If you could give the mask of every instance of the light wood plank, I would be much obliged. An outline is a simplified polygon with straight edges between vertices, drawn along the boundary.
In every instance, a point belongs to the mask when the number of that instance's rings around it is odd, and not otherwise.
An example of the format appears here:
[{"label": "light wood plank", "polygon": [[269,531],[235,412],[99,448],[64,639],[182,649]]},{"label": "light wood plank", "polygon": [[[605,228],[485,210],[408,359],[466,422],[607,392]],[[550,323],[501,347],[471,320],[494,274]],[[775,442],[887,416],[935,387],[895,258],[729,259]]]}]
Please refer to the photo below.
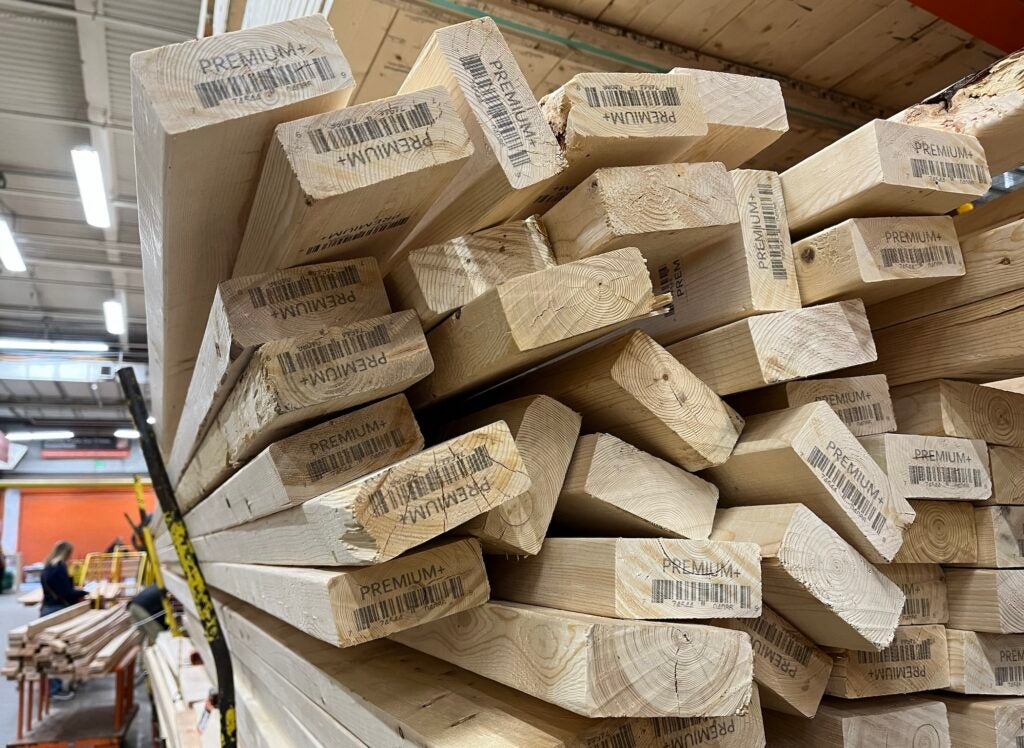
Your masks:
[{"label": "light wood plank", "polygon": [[749,317],[670,345],[666,349],[720,395],[732,394],[794,379],[821,374],[876,360],[876,352],[862,302],[858,300],[848,300],[818,306]]},{"label": "light wood plank", "polygon": [[999,504],[1024,504],[1024,448],[999,446],[990,446],[989,452],[993,489],[992,498],[984,503]]},{"label": "light wood plank", "polygon": [[946,573],[950,613],[948,626],[952,628],[992,633],[1024,633],[1024,570],[962,569],[949,568]]},{"label": "light wood plank", "polygon": [[946,630],[951,678],[950,690],[967,695],[989,695],[1024,696],[1024,635],[1016,634],[1003,635],[962,630],[950,628]]},{"label": "light wood plank", "polygon": [[800,717],[768,711],[765,715],[765,726],[768,745],[774,748],[802,748],[811,745],[821,748],[870,748],[876,746],[925,746],[937,748],[951,748],[949,726],[945,709],[942,703],[917,697],[885,697],[862,702],[844,700],[831,697],[823,701],[814,719],[807,720]]},{"label": "light wood plank", "polygon": [[886,648],[878,652],[855,651],[838,649],[829,651],[834,662],[827,689],[829,695],[850,699],[920,692],[948,687],[950,683],[950,669],[945,630],[941,624],[898,626],[893,642]]},{"label": "light wood plank", "polygon": [[1024,395],[952,380],[932,380],[896,388],[891,391],[899,432],[907,433],[954,436],[985,441],[990,444],[1024,448]]},{"label": "light wood plank", "polygon": [[1019,698],[982,698],[938,693],[927,697],[945,704],[947,710],[952,748],[973,748],[977,746],[994,746],[998,748],[1016,748],[1019,738],[1024,738],[1024,702]]},{"label": "light wood plank", "polygon": [[910,504],[916,515],[913,523],[904,531],[903,544],[893,560],[896,564],[913,563],[973,563],[977,557],[977,541],[973,517],[973,507],[967,502],[919,500],[910,500]]},{"label": "light wood plank", "polygon": [[948,620],[948,604],[944,573],[940,565],[928,563],[895,563],[876,565],[876,569],[898,586],[906,598],[900,618],[899,625],[930,624],[945,624]]},{"label": "light wood plank", "polygon": [[456,437],[362,478],[329,491],[292,508],[243,525],[193,539],[197,555],[204,562],[218,561],[280,565],[325,565],[362,566],[389,560],[527,491],[531,484],[510,432],[500,421]]},{"label": "light wood plank", "polygon": [[974,520],[977,539],[977,566],[993,568],[1024,568],[1024,507],[1004,506],[988,506],[974,508]]},{"label": "light wood plank", "polygon": [[984,500],[992,496],[992,484],[989,468],[989,457],[987,445],[979,440],[903,434],[884,434],[859,438],[860,443],[887,474],[894,491],[904,498],[965,500]]},{"label": "light wood plank", "polygon": [[[749,639],[742,634],[708,626],[646,621],[625,621],[512,603],[492,602],[445,619],[391,636],[396,641],[584,716],[660,716],[665,717],[730,716],[747,706],[751,698],[752,658]],[[538,649],[535,642],[547,642],[547,646]]]}]

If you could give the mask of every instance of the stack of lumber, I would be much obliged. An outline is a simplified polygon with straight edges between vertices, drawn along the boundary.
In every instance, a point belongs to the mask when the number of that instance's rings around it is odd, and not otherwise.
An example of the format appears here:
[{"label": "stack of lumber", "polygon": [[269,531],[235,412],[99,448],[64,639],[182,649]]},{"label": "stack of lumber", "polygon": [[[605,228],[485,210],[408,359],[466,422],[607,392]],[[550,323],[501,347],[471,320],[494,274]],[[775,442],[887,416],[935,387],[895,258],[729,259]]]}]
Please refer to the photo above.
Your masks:
[{"label": "stack of lumber", "polygon": [[153,645],[143,648],[143,663],[151,684],[152,702],[156,712],[161,738],[169,748],[213,748],[220,744],[219,727],[219,713],[211,708],[209,703],[212,685],[203,663],[198,661],[199,657],[189,636],[173,636],[167,632],[161,632]]},{"label": "stack of lumber", "polygon": [[[179,503],[232,654],[241,738],[246,746],[391,745],[764,746],[1007,745],[1024,714],[1024,395],[982,384],[1024,375],[1018,217],[964,237],[947,213],[989,190],[990,166],[1019,145],[992,124],[975,129],[902,119],[872,121],[784,172],[739,168],[779,136],[779,86],[738,75],[678,68],[666,73],[584,71],[537,100],[495,22],[484,17],[431,32],[403,83],[374,103],[295,114],[237,111],[223,137],[245,138],[264,161],[239,167],[251,202],[220,247],[234,268],[188,316],[207,314],[179,423],[162,437]],[[226,70],[178,91],[139,87],[135,94],[152,111],[192,106],[215,91],[227,107],[238,94]],[[236,44],[269,44],[315,22],[301,18],[189,43],[179,59],[204,59]],[[163,192],[140,182],[141,223],[165,228],[193,197],[165,179]],[[166,534],[157,543],[167,587],[184,604],[186,629],[200,631],[200,617]],[[177,247],[164,239],[162,269],[146,266],[147,286],[169,287],[168,268],[189,262],[185,235]],[[166,664],[152,663],[167,723],[183,720]],[[171,131],[139,119],[140,145],[173,160]],[[984,94],[1015,101],[1014,78],[1001,67]],[[177,324],[166,299],[153,296],[154,317]],[[344,60],[328,28],[318,42]],[[173,66],[176,54],[149,52]]]},{"label": "stack of lumber", "polygon": [[4,676],[9,679],[33,679],[44,676],[73,680],[80,680],[109,673],[139,640],[125,607],[120,605],[105,609],[91,608],[89,602],[82,602],[9,630]]}]

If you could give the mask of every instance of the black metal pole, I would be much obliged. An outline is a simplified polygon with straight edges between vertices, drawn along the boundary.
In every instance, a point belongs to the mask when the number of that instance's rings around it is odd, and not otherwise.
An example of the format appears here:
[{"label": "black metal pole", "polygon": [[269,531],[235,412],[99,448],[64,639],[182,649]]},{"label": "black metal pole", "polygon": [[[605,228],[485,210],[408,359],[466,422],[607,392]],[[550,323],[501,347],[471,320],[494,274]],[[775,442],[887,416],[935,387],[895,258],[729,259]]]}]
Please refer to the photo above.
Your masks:
[{"label": "black metal pole", "polygon": [[129,366],[119,369],[117,374],[137,430],[152,484],[196,607],[213,657],[218,680],[218,693],[217,706],[221,714],[221,744],[223,748],[236,748],[235,702],[231,661],[226,641],[180,511],[158,447],[154,431],[148,421],[148,412],[133,369]]}]

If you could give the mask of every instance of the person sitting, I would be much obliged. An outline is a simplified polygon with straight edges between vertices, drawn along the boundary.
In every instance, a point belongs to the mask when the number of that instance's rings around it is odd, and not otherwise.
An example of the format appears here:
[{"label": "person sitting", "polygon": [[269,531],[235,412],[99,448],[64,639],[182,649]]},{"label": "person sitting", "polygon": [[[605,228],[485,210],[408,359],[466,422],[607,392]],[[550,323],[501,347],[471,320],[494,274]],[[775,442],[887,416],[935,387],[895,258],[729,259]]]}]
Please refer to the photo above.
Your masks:
[{"label": "person sitting", "polygon": [[[75,587],[67,568],[67,563],[73,551],[73,545],[65,539],[56,543],[46,559],[40,576],[43,592],[43,599],[41,609],[41,616],[45,616],[76,604],[88,595],[87,591]],[[53,677],[50,682],[51,697],[57,700],[64,700],[72,698],[73,692],[62,689],[62,680]]]}]

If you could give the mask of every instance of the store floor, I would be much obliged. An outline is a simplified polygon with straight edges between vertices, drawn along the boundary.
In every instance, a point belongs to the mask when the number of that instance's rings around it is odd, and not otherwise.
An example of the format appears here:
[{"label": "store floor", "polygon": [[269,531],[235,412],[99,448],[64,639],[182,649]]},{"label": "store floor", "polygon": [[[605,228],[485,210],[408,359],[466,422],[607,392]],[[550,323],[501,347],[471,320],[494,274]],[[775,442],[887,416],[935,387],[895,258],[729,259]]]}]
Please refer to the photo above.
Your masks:
[{"label": "store floor", "polygon": [[[75,698],[67,702],[52,702],[51,715],[44,720],[44,728],[50,727],[50,719],[55,726],[67,718],[60,716],[73,710],[84,717],[93,708],[101,708],[113,703],[114,689],[114,679],[111,675],[82,684]],[[150,722],[150,704],[141,673],[137,677],[135,699],[139,708],[128,733],[126,745],[133,748],[142,748],[152,745]],[[15,682],[0,678],[0,746],[5,746],[16,738],[17,722],[17,690]],[[0,594],[0,646],[6,647],[7,631],[21,625],[38,616],[38,606],[26,607],[17,602],[17,594]]]}]

